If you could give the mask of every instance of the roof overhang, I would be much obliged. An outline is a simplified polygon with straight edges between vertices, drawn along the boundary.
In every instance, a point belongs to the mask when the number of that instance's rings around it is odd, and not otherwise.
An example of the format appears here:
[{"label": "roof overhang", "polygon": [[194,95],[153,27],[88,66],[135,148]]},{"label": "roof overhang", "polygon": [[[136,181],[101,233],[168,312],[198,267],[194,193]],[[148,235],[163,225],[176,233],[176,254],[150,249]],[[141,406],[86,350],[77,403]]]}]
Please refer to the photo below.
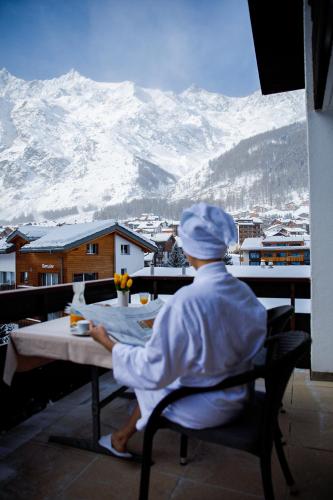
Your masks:
[{"label": "roof overhang", "polygon": [[315,109],[333,109],[333,59],[332,55],[333,37],[333,0],[308,0],[311,7],[311,16],[313,25],[312,34],[312,48],[313,70],[314,102]]},{"label": "roof overhang", "polygon": [[315,110],[333,110],[333,0],[291,0],[248,0],[254,42],[262,94],[269,94],[305,88],[304,65],[304,2],[307,2],[311,9],[312,31],[313,92],[314,106]]},{"label": "roof overhang", "polygon": [[0,248],[0,254],[6,254],[11,253],[15,251],[15,246],[13,245],[8,246],[10,247],[4,248]]},{"label": "roof overhang", "polygon": [[8,235],[7,240],[8,243],[11,243],[14,239],[18,237],[28,242],[32,240],[28,238],[27,235],[26,235],[17,229],[18,230],[14,230],[13,232]]},{"label": "roof overhang", "polygon": [[249,9],[261,89],[264,95],[301,89],[305,88],[304,67],[303,8],[303,0],[248,0]]}]

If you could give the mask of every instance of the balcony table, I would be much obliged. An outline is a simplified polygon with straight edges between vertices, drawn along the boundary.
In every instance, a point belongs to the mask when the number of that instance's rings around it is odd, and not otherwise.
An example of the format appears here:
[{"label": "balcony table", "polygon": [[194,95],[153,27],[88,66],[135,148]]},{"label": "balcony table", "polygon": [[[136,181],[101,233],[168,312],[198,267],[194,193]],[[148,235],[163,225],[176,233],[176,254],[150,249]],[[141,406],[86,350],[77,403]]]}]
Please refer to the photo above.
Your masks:
[{"label": "balcony table", "polygon": [[[56,360],[68,361],[91,366],[91,377],[92,403],[91,407],[92,415],[92,439],[80,439],[62,436],[50,436],[49,441],[99,453],[112,455],[97,443],[100,437],[100,410],[117,397],[133,398],[133,393],[124,393],[128,388],[123,385],[100,401],[99,382],[99,368],[112,369],[112,356],[105,348],[96,342],[89,336],[75,336],[70,332],[69,316],[24,327],[12,332],[7,351],[3,379],[10,386],[15,372],[27,371]],[[110,300],[103,303],[115,303],[115,300]]]}]

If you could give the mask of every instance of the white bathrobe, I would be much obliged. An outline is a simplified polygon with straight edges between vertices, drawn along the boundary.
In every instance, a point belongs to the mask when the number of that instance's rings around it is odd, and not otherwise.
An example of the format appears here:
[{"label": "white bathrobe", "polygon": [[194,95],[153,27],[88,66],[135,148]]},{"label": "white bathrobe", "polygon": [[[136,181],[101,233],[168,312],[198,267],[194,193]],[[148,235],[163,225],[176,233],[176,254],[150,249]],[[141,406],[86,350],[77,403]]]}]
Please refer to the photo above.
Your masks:
[{"label": "white bathrobe", "polygon": [[[264,342],[266,334],[266,311],[248,286],[228,273],[222,261],[201,266],[192,284],[182,288],[166,303],[155,320],[152,337],[144,348],[117,343],[112,352],[114,376],[119,383],[134,388],[142,415],[137,424],[138,431],[143,429],[153,409],[162,398],[171,391],[182,386],[211,386],[230,376],[251,368],[251,361]],[[241,386],[227,390],[192,396],[170,405],[163,414],[173,421],[191,428],[204,428],[223,424],[236,416],[243,408],[249,396],[249,386]]]}]

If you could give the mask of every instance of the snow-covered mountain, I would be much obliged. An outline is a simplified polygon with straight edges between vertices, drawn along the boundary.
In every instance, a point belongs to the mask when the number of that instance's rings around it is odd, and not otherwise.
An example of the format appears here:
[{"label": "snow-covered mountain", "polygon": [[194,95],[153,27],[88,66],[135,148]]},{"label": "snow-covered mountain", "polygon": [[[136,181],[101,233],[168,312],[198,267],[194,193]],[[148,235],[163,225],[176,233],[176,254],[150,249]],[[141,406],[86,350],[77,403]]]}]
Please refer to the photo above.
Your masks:
[{"label": "snow-covered mountain", "polygon": [[[192,87],[181,93],[142,88],[131,82],[111,83],[96,82],[84,77],[75,71],[50,80],[24,81],[1,69],[0,81],[0,220],[10,220],[23,214],[39,214],[53,211],[90,210],[131,200],[149,197],[175,198],[192,196],[193,178],[202,180],[203,187],[207,182],[209,161],[219,157],[242,141],[255,135],[305,120],[304,91],[264,96],[259,91],[247,97],[229,97]],[[196,198],[198,195],[198,183],[196,183]]]}]

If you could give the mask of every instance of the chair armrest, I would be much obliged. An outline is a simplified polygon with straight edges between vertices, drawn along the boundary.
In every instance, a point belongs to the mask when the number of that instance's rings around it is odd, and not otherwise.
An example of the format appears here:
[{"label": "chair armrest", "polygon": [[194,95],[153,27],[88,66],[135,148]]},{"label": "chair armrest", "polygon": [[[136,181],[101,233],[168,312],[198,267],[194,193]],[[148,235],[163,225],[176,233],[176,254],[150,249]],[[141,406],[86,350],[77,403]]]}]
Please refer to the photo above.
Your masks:
[{"label": "chair armrest", "polygon": [[161,415],[164,409],[171,404],[179,400],[192,395],[228,389],[234,387],[252,382],[259,378],[263,377],[266,371],[264,366],[259,366],[248,371],[226,378],[221,382],[213,386],[201,387],[182,387],[166,395],[158,404],[153,411],[149,419],[149,424],[153,425]]}]

